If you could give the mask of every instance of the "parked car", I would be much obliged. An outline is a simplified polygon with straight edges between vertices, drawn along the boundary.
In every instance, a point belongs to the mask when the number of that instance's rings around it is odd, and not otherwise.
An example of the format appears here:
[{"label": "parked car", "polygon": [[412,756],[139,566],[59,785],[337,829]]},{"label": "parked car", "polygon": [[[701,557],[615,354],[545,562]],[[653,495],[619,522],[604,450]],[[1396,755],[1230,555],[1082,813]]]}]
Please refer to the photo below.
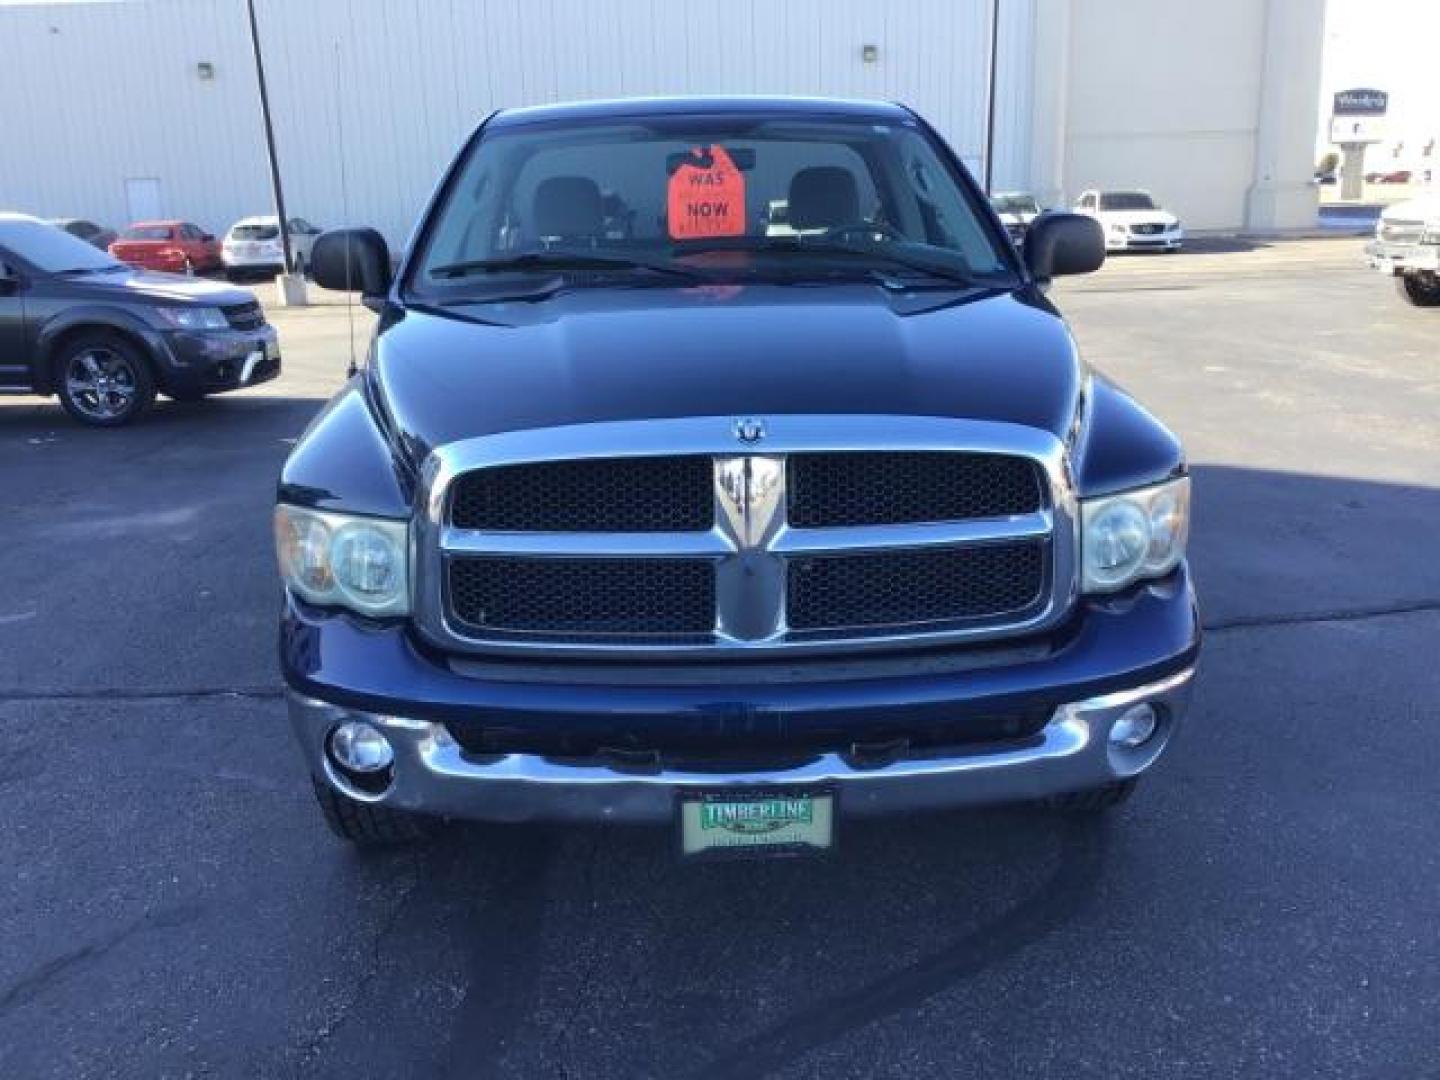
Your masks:
[{"label": "parked car", "polygon": [[1019,192],[997,193],[991,197],[991,203],[994,208],[1012,241],[1018,245],[1023,244],[1026,232],[1033,221],[1043,212],[1034,194]]},{"label": "parked car", "polygon": [[[222,257],[227,271],[233,278],[242,274],[265,272],[275,273],[284,271],[283,248],[277,216],[272,215],[245,218],[233,224],[222,242]],[[296,273],[304,273],[309,269],[314,243],[322,231],[304,218],[290,218],[289,229]]]},{"label": "parked car", "polygon": [[1375,237],[1366,247],[1371,267],[1395,278],[1400,294],[1413,305],[1425,307],[1440,307],[1440,193],[1428,193],[1419,197],[1394,204],[1383,209],[1377,224]]},{"label": "parked car", "polygon": [[1139,190],[1090,190],[1083,193],[1075,206],[1076,211],[1098,220],[1103,228],[1107,250],[1153,250],[1180,251],[1184,237],[1179,219],[1159,206],[1150,193]]},{"label": "parked car", "polygon": [[184,221],[155,221],[135,223],[123,230],[118,238],[109,245],[109,254],[132,266],[155,271],[191,275],[219,269],[222,265],[220,246],[215,237],[192,223]]},{"label": "parked car", "polygon": [[114,230],[102,227],[86,219],[63,218],[52,219],[50,223],[101,250],[107,250],[109,245],[117,238]]},{"label": "parked car", "polygon": [[[1185,553],[1190,484],[1180,443],[1122,390],[1085,365],[1042,283],[1102,265],[1105,242],[1094,220],[1061,212],[1036,219],[1021,257],[960,160],[911,110],[886,103],[697,98],[536,107],[492,115],[450,165],[394,275],[385,239],[371,229],[325,233],[314,247],[313,275],[324,288],[355,288],[380,316],[365,366],[299,438],[281,473],[274,524],[285,596],[278,637],[291,718],[331,829],[361,845],[422,837],[443,819],[664,822],[686,856],[827,849],[852,817],[1040,797],[1065,810],[1095,811],[1125,798],[1180,725],[1200,641]],[[606,203],[629,208],[630,232],[610,238]],[[790,236],[768,235],[770,207],[783,198]]]},{"label": "parked car", "polygon": [[194,400],[206,395],[250,386],[275,378],[281,370],[277,336],[251,293],[218,283],[139,271],[44,221],[23,215],[0,213],[0,393],[55,395],[72,418],[93,426],[112,427],[128,423],[145,410],[159,392],[178,400]]}]

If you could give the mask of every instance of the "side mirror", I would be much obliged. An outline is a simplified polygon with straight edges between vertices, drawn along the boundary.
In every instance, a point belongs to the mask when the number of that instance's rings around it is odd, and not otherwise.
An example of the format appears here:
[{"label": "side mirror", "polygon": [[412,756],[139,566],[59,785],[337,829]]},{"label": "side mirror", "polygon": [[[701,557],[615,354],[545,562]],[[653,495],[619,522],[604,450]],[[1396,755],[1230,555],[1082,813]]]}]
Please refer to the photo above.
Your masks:
[{"label": "side mirror", "polygon": [[19,277],[5,264],[0,261],[0,295],[8,295],[16,291],[19,286]]},{"label": "side mirror", "polygon": [[1098,269],[1105,261],[1104,233],[1099,222],[1089,216],[1060,212],[1046,212],[1036,218],[1027,231],[1024,248],[1024,260],[1033,277],[1042,282],[1061,275],[1088,273]]},{"label": "side mirror", "polygon": [[315,282],[323,288],[344,291],[359,291],[366,300],[382,298],[387,292],[391,283],[391,267],[388,247],[382,235],[373,228],[329,230],[321,234],[314,243],[310,260],[310,266]]},{"label": "side mirror", "polygon": [[213,234],[208,233],[204,233],[202,236],[202,242],[214,242],[216,238]]}]

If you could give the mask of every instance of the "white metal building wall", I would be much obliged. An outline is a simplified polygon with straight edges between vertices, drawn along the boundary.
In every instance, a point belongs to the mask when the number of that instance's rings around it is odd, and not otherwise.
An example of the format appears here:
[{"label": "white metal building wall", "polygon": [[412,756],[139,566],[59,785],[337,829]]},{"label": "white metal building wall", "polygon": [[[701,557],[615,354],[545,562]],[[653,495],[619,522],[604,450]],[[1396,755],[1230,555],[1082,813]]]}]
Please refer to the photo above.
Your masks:
[{"label": "white metal building wall", "polygon": [[[282,169],[290,211],[323,224],[362,223],[379,226],[394,243],[404,238],[442,167],[474,125],[495,108],[562,100],[678,93],[791,93],[900,100],[917,108],[977,170],[983,151],[989,0],[305,0],[256,0]],[[121,0],[117,2],[0,7],[0,207],[126,223],[126,178],[157,178],[164,215],[189,218],[217,233],[238,216],[267,210],[268,189],[243,0]],[[1031,148],[1034,0],[1003,0],[996,159],[997,187],[1026,186]],[[213,79],[198,77],[200,62],[213,64]],[[342,166],[348,192],[348,214],[342,210]],[[877,48],[875,63],[863,61],[865,45]]]}]

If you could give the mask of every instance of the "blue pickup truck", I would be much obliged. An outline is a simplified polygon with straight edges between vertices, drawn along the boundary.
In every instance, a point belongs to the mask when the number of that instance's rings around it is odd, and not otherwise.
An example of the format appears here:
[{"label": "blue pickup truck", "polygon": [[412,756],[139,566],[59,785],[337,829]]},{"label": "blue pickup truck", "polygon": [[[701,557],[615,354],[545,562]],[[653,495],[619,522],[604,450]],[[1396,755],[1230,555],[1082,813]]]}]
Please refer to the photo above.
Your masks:
[{"label": "blue pickup truck", "polygon": [[282,470],[275,521],[284,596],[279,648],[292,719],[327,823],[359,845],[420,839],[447,819],[658,822],[687,858],[827,850],[850,818],[1029,799],[1085,813],[1118,804],[1167,747],[1185,712],[1201,637],[1185,555],[1191,483],[1178,440],[1122,391],[1086,366],[1044,288],[1054,276],[1098,269],[1105,243],[1094,220],[1058,212],[1036,218],[1020,255],[964,165],[920,117],[900,105],[821,100],[690,98],[550,106],[498,112],[480,125],[447,169],[397,270],[379,233],[342,229],[317,241],[311,266],[321,285],[356,290],[380,318],[366,364],[309,426]]}]

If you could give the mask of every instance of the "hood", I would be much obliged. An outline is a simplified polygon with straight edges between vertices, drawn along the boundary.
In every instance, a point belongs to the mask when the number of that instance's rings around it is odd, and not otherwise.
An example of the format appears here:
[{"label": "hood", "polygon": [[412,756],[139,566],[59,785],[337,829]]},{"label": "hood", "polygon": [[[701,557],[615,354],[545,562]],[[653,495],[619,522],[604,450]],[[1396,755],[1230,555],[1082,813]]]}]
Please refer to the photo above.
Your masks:
[{"label": "hood", "polygon": [[83,293],[96,298],[106,298],[120,301],[146,299],[211,306],[225,306],[254,302],[255,296],[250,291],[223,283],[200,278],[134,269],[127,273],[99,273],[67,278],[66,284],[73,294]]},{"label": "hood", "polygon": [[576,290],[539,303],[481,303],[450,313],[411,309],[381,321],[369,373],[400,439],[415,462],[439,444],[514,430],[605,421],[709,415],[762,417],[778,414],[903,414],[1003,421],[1041,428],[1063,439],[1072,425],[1084,372],[1067,328],[1045,299],[1033,290],[895,293],[867,285]]},{"label": "hood", "polygon": [[1386,207],[1381,216],[1382,220],[1413,221],[1432,222],[1440,220],[1440,191],[1424,194]]}]

